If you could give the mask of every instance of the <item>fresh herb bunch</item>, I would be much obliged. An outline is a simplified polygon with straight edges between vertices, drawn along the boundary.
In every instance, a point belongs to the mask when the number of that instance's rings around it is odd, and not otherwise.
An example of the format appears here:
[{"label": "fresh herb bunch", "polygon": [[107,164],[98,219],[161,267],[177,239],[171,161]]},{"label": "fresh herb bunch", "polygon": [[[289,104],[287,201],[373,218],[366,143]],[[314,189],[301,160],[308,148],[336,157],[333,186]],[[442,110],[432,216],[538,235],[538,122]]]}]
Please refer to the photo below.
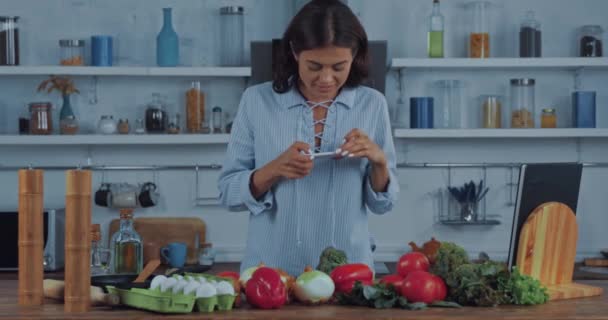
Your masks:
[{"label": "fresh herb bunch", "polygon": [[436,255],[435,262],[431,267],[430,272],[440,277],[445,280],[448,278],[449,274],[461,265],[469,263],[469,259],[465,249],[451,242],[441,242],[441,245],[438,250]]},{"label": "fresh herb bunch", "polygon": [[549,295],[547,292],[547,288],[542,285],[539,280],[527,275],[521,274],[516,266],[513,268],[509,277],[502,277],[498,279],[498,288],[504,295],[507,298],[505,303],[520,305],[533,305],[546,303],[549,299]]},{"label": "fresh herb bunch", "polygon": [[343,251],[330,246],[330,247],[325,248],[321,254],[319,259],[319,263],[316,269],[325,273],[330,274],[333,269],[341,265],[347,264],[348,262],[346,253]]}]

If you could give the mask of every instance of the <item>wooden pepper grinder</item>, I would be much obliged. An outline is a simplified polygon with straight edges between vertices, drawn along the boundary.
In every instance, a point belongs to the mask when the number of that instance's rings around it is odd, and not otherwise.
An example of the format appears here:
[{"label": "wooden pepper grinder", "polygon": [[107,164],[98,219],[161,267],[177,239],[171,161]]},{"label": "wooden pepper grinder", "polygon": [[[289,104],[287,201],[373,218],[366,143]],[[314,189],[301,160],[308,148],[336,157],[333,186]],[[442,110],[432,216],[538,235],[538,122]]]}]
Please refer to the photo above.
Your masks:
[{"label": "wooden pepper grinder", "polygon": [[66,217],[65,240],[65,290],[64,299],[65,303],[64,308],[64,312],[85,312],[90,310],[90,262],[91,240],[91,192],[92,186],[90,170],[79,170],[68,170],[66,173]]},{"label": "wooden pepper grinder", "polygon": [[19,181],[18,245],[19,255],[18,277],[19,281],[18,288],[18,301],[20,306],[27,306],[42,305],[44,300],[43,293],[43,236],[44,232],[43,227],[43,170],[24,169],[18,171]]}]

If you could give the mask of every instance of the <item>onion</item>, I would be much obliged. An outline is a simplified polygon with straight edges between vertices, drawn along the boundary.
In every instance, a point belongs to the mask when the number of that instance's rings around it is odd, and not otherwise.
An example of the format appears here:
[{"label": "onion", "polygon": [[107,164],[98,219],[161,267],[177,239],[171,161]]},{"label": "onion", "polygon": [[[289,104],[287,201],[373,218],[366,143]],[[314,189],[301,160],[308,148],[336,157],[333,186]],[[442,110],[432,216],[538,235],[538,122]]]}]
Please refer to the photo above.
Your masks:
[{"label": "onion", "polygon": [[251,279],[253,273],[259,268],[265,266],[263,265],[265,264],[261,263],[257,266],[250,267],[246,269],[241,273],[239,281],[241,285],[241,288],[246,288],[247,281],[250,279]]},{"label": "onion", "polygon": [[303,273],[296,279],[294,291],[295,295],[300,302],[311,304],[318,304],[326,302],[332,297],[335,287],[333,280],[326,274],[321,271],[314,270],[308,265]]}]

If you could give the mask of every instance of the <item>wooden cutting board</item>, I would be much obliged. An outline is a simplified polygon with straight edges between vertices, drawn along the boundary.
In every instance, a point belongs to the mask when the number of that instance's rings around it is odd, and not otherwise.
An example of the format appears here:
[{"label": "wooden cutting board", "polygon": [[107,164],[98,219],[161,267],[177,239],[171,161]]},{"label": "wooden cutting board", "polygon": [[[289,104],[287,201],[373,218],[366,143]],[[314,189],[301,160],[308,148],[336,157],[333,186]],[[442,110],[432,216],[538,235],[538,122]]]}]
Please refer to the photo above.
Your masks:
[{"label": "wooden cutting board", "polygon": [[[144,218],[134,218],[134,228],[142,238],[144,245],[148,242],[156,242],[160,248],[172,242],[182,242],[188,244],[188,251],[187,264],[194,264],[198,263],[198,256],[195,250],[195,242],[196,234],[199,233],[199,243],[204,243],[206,238],[206,225],[200,218],[172,217]],[[113,219],[110,224],[110,235],[114,234],[119,229],[120,219]]]},{"label": "wooden cutting board", "polygon": [[590,296],[601,295],[604,289],[590,286],[572,283],[578,235],[578,228],[575,215],[567,205],[551,201],[536,208],[526,221],[521,230],[517,255],[517,265],[521,272],[540,280],[543,285],[547,286],[551,300],[567,299]]}]

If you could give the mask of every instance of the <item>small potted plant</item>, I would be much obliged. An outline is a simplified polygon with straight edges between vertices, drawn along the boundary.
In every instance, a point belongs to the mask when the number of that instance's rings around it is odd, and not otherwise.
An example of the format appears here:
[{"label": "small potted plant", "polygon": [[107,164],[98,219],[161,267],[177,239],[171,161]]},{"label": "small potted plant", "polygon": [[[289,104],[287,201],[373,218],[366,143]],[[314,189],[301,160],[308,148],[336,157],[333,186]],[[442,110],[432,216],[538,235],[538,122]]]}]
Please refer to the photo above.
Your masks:
[{"label": "small potted plant", "polygon": [[50,93],[54,91],[58,91],[62,94],[63,102],[60,112],[60,130],[61,134],[76,134],[78,130],[78,124],[70,102],[70,97],[72,94],[79,93],[79,91],[75,86],[73,82],[70,78],[52,75],[49,79],[42,82],[38,87],[38,92],[43,91]]}]

